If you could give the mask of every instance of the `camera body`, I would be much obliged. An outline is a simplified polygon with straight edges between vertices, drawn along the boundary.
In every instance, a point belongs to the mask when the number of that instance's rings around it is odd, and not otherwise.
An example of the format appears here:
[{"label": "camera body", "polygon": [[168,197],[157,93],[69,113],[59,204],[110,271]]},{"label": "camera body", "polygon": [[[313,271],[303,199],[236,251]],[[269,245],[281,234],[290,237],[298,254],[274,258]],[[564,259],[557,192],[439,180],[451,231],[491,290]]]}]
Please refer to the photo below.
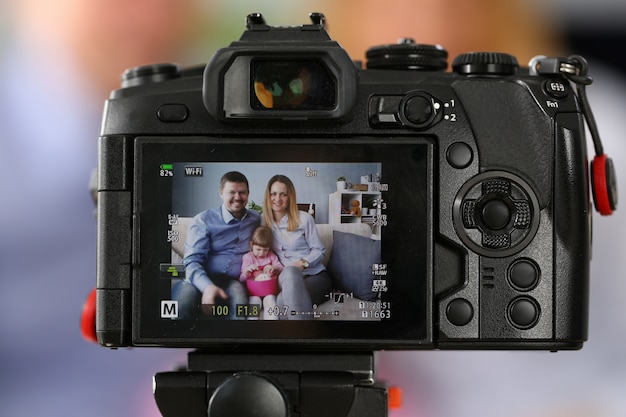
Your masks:
[{"label": "camera body", "polygon": [[[362,69],[327,33],[319,15],[312,24],[287,28],[271,27],[252,17],[241,39],[218,51],[207,66],[183,70],[169,63],[130,69],[106,104],[100,139],[98,191],[98,245],[96,334],[104,346],[159,346],[246,351],[271,348],[290,352],[395,349],[579,349],[587,337],[591,213],[583,116],[576,95],[565,78],[519,67],[512,56],[495,53],[471,53],[457,57],[447,73],[447,53],[440,47],[405,42],[368,50],[368,69]],[[236,169],[250,180],[250,200],[261,201],[266,182],[274,174],[288,174],[297,186],[299,203],[315,209],[315,220],[321,235],[326,224],[333,241],[327,245],[326,267],[334,281],[326,302],[302,313],[280,305],[273,313],[279,320],[259,320],[260,304],[237,305],[236,320],[229,320],[223,306],[209,306],[213,315],[185,319],[178,317],[179,305],[172,298],[172,286],[185,277],[184,253],[175,251],[186,239],[186,221],[214,204],[221,174]],[[339,175],[354,184],[346,189],[333,189]],[[350,230],[365,227],[367,236],[357,236]]]}]

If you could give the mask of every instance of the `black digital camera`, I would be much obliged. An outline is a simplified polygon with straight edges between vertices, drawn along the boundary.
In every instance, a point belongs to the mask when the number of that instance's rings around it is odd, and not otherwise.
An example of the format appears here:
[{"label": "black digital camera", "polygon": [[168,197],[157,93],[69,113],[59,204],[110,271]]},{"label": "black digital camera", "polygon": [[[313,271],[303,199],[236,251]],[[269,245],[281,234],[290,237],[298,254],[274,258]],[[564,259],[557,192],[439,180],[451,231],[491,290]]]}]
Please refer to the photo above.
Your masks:
[{"label": "black digital camera", "polygon": [[[106,105],[100,138],[98,193],[98,243],[96,333],[100,343],[109,347],[134,346],[191,347],[212,350],[303,352],[373,351],[383,349],[579,349],[587,338],[591,211],[589,177],[604,196],[604,211],[616,209],[611,160],[598,159],[599,174],[588,173],[584,121],[589,112],[575,84],[582,75],[578,59],[536,58],[528,68],[520,67],[514,57],[500,53],[469,53],[457,57],[447,73],[447,53],[442,47],[416,44],[410,40],[369,49],[366,70],[353,60],[326,32],[322,14],[313,14],[311,24],[295,27],[271,27],[258,15],[248,15],[248,28],[239,40],[218,51],[206,66],[182,70],[172,63],[144,66],[125,71],[121,88],[113,91]],[[277,173],[292,179],[300,210],[309,212],[325,251],[322,262],[333,282],[323,299],[301,309],[279,302],[269,307],[257,302],[201,304],[193,317],[184,316],[172,288],[190,279],[185,260],[199,212],[220,207],[220,178],[227,172],[239,172],[248,179],[247,212],[271,210],[264,200],[269,179]],[[237,243],[247,252],[250,234],[238,237]],[[206,238],[204,248],[209,252],[215,243]]]}]

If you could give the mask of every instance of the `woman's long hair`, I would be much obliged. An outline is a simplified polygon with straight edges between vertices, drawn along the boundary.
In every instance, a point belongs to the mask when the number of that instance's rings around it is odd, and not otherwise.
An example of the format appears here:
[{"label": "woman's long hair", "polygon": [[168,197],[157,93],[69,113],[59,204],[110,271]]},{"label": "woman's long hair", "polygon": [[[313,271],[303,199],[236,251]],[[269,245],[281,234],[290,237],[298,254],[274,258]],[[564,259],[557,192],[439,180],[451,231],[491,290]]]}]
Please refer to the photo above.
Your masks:
[{"label": "woman's long hair", "polygon": [[300,217],[297,205],[296,189],[291,180],[287,176],[278,174],[280,175],[274,175],[268,182],[265,193],[263,214],[265,225],[269,227],[276,222],[274,220],[271,202],[271,198],[270,194],[272,185],[276,182],[279,182],[287,186],[288,201],[287,211],[288,221],[288,231],[296,230],[299,225]]}]

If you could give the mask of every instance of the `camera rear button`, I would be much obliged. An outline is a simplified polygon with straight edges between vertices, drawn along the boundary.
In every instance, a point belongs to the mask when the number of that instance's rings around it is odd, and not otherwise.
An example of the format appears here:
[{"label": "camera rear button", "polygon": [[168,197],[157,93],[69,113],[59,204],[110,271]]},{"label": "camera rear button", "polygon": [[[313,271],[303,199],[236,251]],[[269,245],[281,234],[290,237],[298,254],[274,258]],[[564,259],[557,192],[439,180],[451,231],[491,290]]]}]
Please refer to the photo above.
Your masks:
[{"label": "camera rear button", "polygon": [[186,120],[188,116],[188,110],[186,106],[182,104],[163,104],[157,111],[157,116],[160,121],[168,123],[173,122],[182,122]]},{"label": "camera rear button", "polygon": [[514,326],[521,329],[529,329],[535,325],[539,318],[539,308],[537,304],[532,298],[520,297],[512,302],[509,306],[508,314],[511,321]]},{"label": "camera rear button", "polygon": [[546,80],[543,85],[545,92],[550,96],[556,99],[565,99],[568,95],[568,87],[563,83],[558,81],[550,80]]},{"label": "camera rear button", "polygon": [[463,326],[467,324],[472,320],[474,313],[473,308],[470,302],[466,300],[461,298],[457,298],[449,303],[446,310],[446,316],[449,322],[456,326]]},{"label": "camera rear button", "polygon": [[455,142],[448,147],[446,154],[446,158],[449,164],[453,167],[459,169],[465,168],[470,165],[473,159],[473,153],[471,147],[467,144],[463,142]]},{"label": "camera rear button", "polygon": [[489,200],[483,207],[482,212],[482,220],[486,227],[492,230],[500,230],[506,227],[511,222],[511,211],[508,205],[504,201],[497,199]]},{"label": "camera rear button", "polygon": [[538,283],[540,274],[538,266],[533,261],[526,259],[521,259],[512,264],[509,270],[509,281],[513,287],[521,291],[527,291],[533,289]]}]

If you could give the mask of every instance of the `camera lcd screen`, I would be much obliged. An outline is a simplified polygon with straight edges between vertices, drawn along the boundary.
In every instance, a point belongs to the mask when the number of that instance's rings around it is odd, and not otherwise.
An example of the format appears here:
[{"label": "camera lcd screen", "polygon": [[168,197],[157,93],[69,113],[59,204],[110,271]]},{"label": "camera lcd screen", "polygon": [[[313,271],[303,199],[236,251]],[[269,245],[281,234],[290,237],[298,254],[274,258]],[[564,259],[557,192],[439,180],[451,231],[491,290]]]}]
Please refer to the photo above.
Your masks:
[{"label": "camera lcd screen", "polygon": [[[432,144],[415,139],[385,139],[384,145],[374,138],[345,139],[340,142],[321,139],[230,140],[141,138],[136,140],[135,211],[134,231],[137,266],[134,276],[134,343],[191,346],[210,346],[228,344],[340,344],[411,345],[431,343],[432,289]],[[220,288],[213,298],[203,298],[209,284]],[[232,179],[232,172],[245,177],[247,184]],[[265,226],[265,237],[254,233]],[[288,220],[296,219],[293,229]]]}]

